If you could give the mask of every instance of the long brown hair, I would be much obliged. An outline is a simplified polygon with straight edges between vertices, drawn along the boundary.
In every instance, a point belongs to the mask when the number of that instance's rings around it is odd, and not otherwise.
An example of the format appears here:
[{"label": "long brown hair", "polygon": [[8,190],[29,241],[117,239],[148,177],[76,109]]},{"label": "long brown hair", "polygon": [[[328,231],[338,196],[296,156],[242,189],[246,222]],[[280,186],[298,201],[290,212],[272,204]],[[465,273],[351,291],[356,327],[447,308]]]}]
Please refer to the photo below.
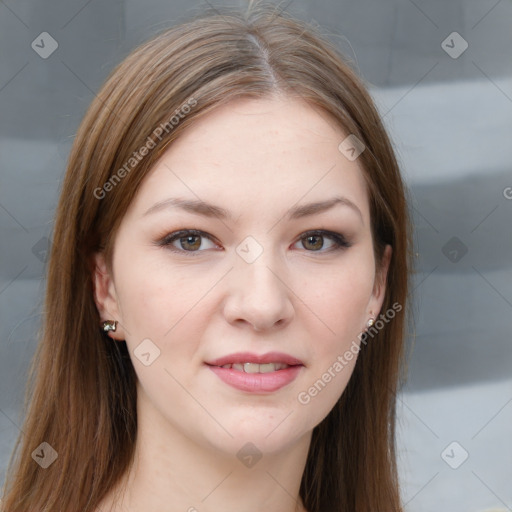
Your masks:
[{"label": "long brown hair", "polygon": [[[393,247],[382,311],[395,310],[394,318],[362,348],[347,388],[326,418],[315,427],[299,493],[308,512],[401,511],[395,452],[395,397],[402,375],[403,345],[409,264],[409,226],[404,187],[393,149],[375,107],[361,80],[336,48],[318,29],[270,6],[258,5],[244,14],[224,8],[221,13],[206,11],[156,36],[132,52],[110,75],[83,119],[72,148],[58,206],[48,271],[42,335],[33,362],[32,377],[27,393],[26,418],[9,467],[2,507],[5,512],[64,511],[93,511],[131,465],[137,433],[135,373],[124,342],[116,343],[99,330],[100,320],[93,298],[91,254],[102,249],[110,263],[115,232],[147,172],[181,132],[211,110],[238,97],[259,98],[280,94],[301,99],[328,115],[345,133],[354,134],[366,147],[359,157],[368,185],[373,238],[377,265],[381,260],[385,243]],[[55,462],[45,470],[33,461],[32,452],[45,441],[59,454]],[[144,145],[152,147],[142,156],[140,150]]]}]

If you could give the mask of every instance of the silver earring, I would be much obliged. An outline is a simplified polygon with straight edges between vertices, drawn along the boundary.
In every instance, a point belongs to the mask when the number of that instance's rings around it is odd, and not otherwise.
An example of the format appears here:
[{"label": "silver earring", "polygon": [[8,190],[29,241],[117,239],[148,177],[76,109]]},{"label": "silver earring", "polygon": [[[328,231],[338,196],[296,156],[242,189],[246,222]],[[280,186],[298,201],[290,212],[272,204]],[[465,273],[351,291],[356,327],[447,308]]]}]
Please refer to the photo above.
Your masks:
[{"label": "silver earring", "polygon": [[118,322],[114,320],[107,320],[102,323],[102,328],[104,332],[115,332],[117,327],[117,324]]}]

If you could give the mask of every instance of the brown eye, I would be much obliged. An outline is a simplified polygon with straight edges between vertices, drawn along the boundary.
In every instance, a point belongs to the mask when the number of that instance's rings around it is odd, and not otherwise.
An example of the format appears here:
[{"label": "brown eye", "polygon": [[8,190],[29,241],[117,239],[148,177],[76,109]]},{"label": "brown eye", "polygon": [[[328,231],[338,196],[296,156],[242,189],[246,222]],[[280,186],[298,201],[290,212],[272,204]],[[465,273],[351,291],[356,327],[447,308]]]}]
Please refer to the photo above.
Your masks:
[{"label": "brown eye", "polygon": [[314,250],[320,250],[323,246],[323,237],[320,235],[311,235],[302,239],[304,248]]},{"label": "brown eye", "polygon": [[[168,235],[158,242],[158,245],[164,246],[176,252],[189,253],[200,253],[207,249],[216,247],[216,246],[209,236],[205,233],[195,230],[180,230],[182,231],[175,232]],[[211,243],[210,247],[204,244]]]},{"label": "brown eye", "polygon": [[[325,253],[343,249],[350,247],[351,245],[342,234],[323,230],[316,230],[318,231],[306,232],[299,240],[303,248],[310,252],[314,252]],[[325,246],[325,240],[329,240],[327,248]]]},{"label": "brown eye", "polygon": [[192,236],[182,237],[178,239],[180,243],[181,248],[185,249],[186,250],[196,250],[200,248],[201,244],[201,237],[197,235],[190,235]]}]

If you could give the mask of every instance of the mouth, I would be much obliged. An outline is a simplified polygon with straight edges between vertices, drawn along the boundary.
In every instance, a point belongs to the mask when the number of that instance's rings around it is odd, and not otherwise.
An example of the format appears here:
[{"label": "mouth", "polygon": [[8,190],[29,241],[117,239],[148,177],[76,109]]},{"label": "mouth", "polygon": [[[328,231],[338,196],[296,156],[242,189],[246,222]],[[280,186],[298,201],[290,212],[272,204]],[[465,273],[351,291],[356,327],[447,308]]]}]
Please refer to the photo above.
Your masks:
[{"label": "mouth", "polygon": [[239,372],[252,373],[267,373],[276,372],[280,370],[285,370],[293,366],[303,366],[301,365],[291,365],[283,363],[267,363],[263,364],[251,363],[236,363],[232,364],[225,364],[221,366],[218,366],[218,368],[223,368],[227,370],[235,370]]},{"label": "mouth", "polygon": [[291,383],[299,374],[304,365],[300,360],[288,354],[273,352],[261,355],[249,353],[240,353],[228,355],[205,363],[224,383],[243,391],[254,392],[273,392]]},{"label": "mouth", "polygon": [[304,366],[302,361],[288,354],[279,352],[272,352],[260,355],[247,352],[240,352],[221,357],[211,361],[207,361],[206,364],[226,369],[231,369],[248,373],[268,373],[283,370],[293,366]]},{"label": "mouth", "polygon": [[301,365],[289,365],[285,363],[270,363],[260,364],[254,363],[247,362],[243,363],[226,364],[221,366],[214,365],[210,365],[226,369],[231,369],[242,372],[249,373],[268,373],[286,369],[292,366],[303,366]]}]

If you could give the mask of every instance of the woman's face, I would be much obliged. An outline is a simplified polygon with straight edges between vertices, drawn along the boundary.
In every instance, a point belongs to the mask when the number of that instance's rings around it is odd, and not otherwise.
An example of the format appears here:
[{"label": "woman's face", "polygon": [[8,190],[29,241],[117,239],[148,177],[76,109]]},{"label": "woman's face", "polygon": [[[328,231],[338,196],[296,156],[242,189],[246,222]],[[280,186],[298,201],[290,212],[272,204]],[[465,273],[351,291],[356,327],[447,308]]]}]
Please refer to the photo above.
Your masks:
[{"label": "woman's face", "polygon": [[[174,431],[203,446],[234,454],[249,440],[262,451],[274,452],[305,437],[326,417],[344,391],[355,364],[360,334],[369,318],[379,313],[385,289],[375,272],[367,190],[359,162],[346,157],[337,147],[348,136],[308,105],[297,100],[233,100],[200,119],[173,144],[146,177],[123,220],[116,235],[110,276],[100,254],[95,277],[96,299],[102,318],[120,321],[113,338],[126,340],[137,375],[139,411],[144,411],[162,428]],[[250,363],[230,369],[215,365]],[[291,365],[289,369],[278,369],[271,362]],[[263,366],[253,362],[270,353]],[[354,358],[343,356],[348,350]]]}]

